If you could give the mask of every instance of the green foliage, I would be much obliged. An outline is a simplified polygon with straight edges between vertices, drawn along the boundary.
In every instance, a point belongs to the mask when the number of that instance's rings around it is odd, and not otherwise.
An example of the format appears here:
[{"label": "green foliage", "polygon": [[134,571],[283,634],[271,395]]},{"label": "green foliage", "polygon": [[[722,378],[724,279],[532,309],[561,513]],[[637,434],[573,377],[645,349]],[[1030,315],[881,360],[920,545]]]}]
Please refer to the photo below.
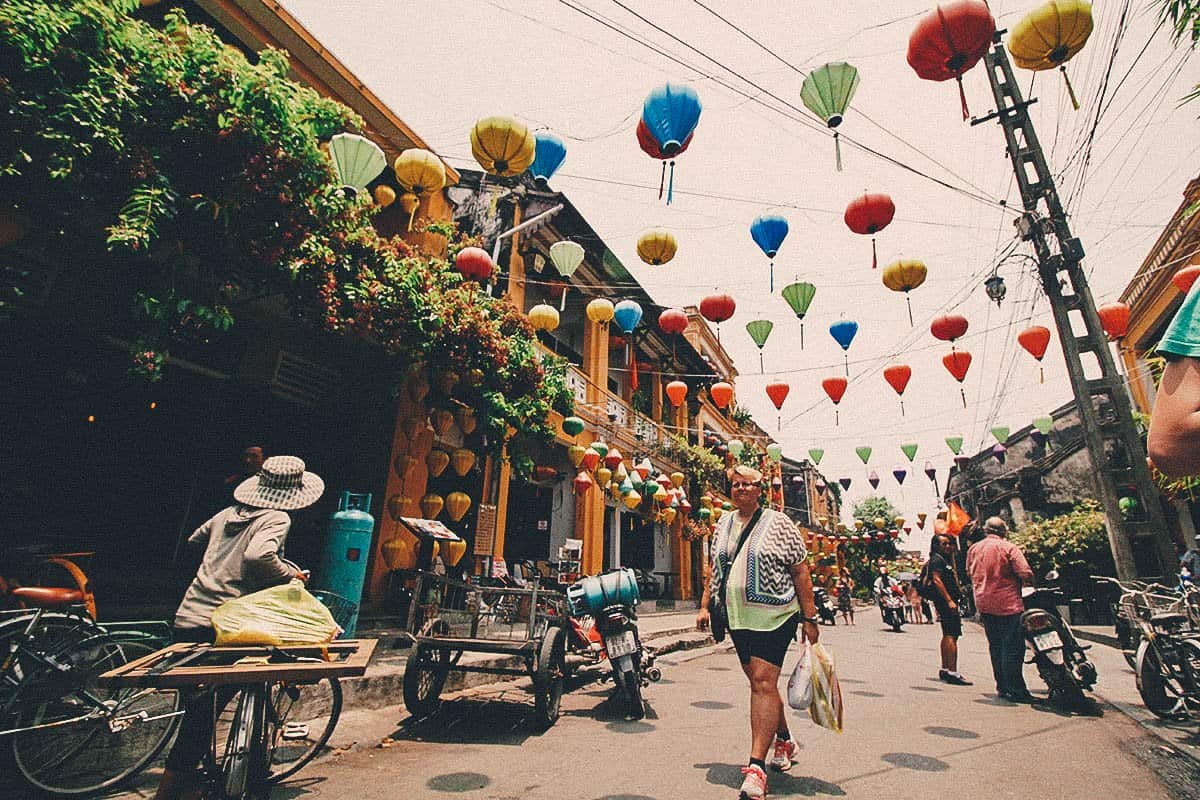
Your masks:
[{"label": "green foliage", "polygon": [[691,480],[692,491],[697,495],[707,487],[720,487],[724,481],[725,468],[723,460],[706,448],[694,445],[682,437],[673,434],[663,437],[655,448],[657,453],[681,466]]},{"label": "green foliage", "polygon": [[752,413],[746,408],[738,404],[734,403],[730,409],[730,418],[736,425],[747,425],[753,421]]},{"label": "green foliage", "polygon": [[1057,569],[1068,581],[1090,575],[1116,575],[1108,540],[1105,517],[1098,503],[1088,499],[1078,504],[1071,512],[1048,519],[1036,519],[1023,525],[1010,536],[1010,540],[1021,548],[1035,574],[1040,577],[1052,569]]},{"label": "green foliage", "polygon": [[883,518],[890,527],[894,518],[900,513],[884,496],[869,496],[855,505],[852,511],[852,518],[864,522],[864,530],[875,531],[874,521],[877,518]]},{"label": "green foliage", "polygon": [[1160,6],[1160,18],[1171,26],[1174,38],[1177,44],[1187,39],[1193,48],[1200,39],[1200,3],[1195,0],[1159,0]]},{"label": "green foliage", "polygon": [[[88,280],[109,280],[105,296],[125,297],[137,339],[131,372],[158,381],[171,343],[206,341],[233,328],[241,303],[270,294],[286,298],[294,315],[332,334],[365,338],[391,356],[399,373],[411,363],[424,362],[430,369],[482,376],[455,389],[455,397],[473,407],[493,453],[514,437],[548,440],[554,435],[545,422],[551,408],[568,415],[574,408],[561,359],[543,358],[526,319],[508,303],[490,298],[455,272],[448,258],[469,241],[458,238],[452,223],[434,223],[425,230],[448,238],[446,257],[426,257],[398,238],[382,239],[372,225],[370,198],[344,196],[319,145],[336,133],[363,127],[351,110],[291,81],[286,53],[266,50],[255,63],[177,10],[167,11],[161,31],[136,18],[137,0],[7,0],[0,8],[0,114],[6,128],[0,139],[0,198],[21,198],[15,212],[41,226],[71,229],[83,247],[104,242],[110,254],[88,253],[114,268]],[[83,275],[89,259],[77,259],[75,278]]]}]

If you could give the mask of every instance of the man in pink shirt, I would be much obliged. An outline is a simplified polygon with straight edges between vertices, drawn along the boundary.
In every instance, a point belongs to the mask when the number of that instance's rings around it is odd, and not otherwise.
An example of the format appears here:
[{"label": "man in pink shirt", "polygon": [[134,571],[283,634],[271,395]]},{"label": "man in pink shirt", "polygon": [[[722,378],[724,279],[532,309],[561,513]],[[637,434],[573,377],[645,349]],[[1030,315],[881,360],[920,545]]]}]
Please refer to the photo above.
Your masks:
[{"label": "man in pink shirt", "polygon": [[967,569],[972,582],[976,606],[985,629],[998,694],[1003,698],[1016,702],[1033,702],[1037,699],[1029,693],[1022,674],[1025,646],[1020,621],[1024,606],[1021,596],[1021,587],[1033,585],[1034,576],[1021,550],[1006,539],[1007,527],[1002,518],[993,516],[986,520],[985,527],[986,537],[969,548],[967,555]]}]

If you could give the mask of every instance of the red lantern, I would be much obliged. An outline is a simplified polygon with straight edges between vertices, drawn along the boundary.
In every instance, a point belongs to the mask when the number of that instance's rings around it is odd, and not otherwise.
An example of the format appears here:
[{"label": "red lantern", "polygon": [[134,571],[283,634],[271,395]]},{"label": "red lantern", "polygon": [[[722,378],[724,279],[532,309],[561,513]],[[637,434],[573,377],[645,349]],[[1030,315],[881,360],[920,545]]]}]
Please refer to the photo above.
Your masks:
[{"label": "red lantern", "polygon": [[467,247],[458,252],[455,258],[455,267],[466,279],[475,280],[482,283],[490,278],[494,269],[494,265],[488,253],[479,247]]},{"label": "red lantern", "polygon": [[988,50],[995,31],[995,22],[985,2],[981,0],[961,0],[957,2],[940,5],[920,20],[910,37],[907,55],[907,61],[920,78],[933,81],[945,81],[953,78],[958,82],[964,122],[970,117],[961,79],[962,75],[976,64]]},{"label": "red lantern", "polygon": [[933,336],[940,340],[954,342],[965,334],[968,328],[968,322],[965,317],[955,314],[937,316],[931,323],[930,329]]},{"label": "red lantern", "polygon": [[1130,307],[1122,302],[1115,302],[1100,306],[1097,311],[1102,326],[1110,339],[1116,339],[1124,337],[1128,330],[1130,315]]},{"label": "red lantern", "polygon": [[595,483],[589,472],[583,471],[576,476],[573,482],[573,488],[577,496],[582,496],[592,489]]},{"label": "red lantern", "polygon": [[[768,396],[776,407],[777,411],[781,411],[782,406],[790,391],[790,387],[787,383],[779,381],[775,381],[768,384],[765,388]],[[781,414],[779,416],[777,424],[781,429]]]},{"label": "red lantern", "polygon": [[686,315],[682,310],[676,309],[667,309],[660,314],[658,321],[660,329],[665,333],[669,335],[675,335],[683,333],[686,329],[688,325],[688,319]]},{"label": "red lantern", "polygon": [[822,387],[835,406],[835,425],[839,424],[837,406],[843,397],[848,385],[848,379],[839,376],[827,378],[822,381]]},{"label": "red lantern", "polygon": [[886,227],[893,219],[895,212],[895,206],[890,196],[883,194],[865,194],[850,203],[846,208],[844,214],[845,224],[854,232],[861,235],[871,235],[873,253],[872,268],[877,268],[877,259],[874,234]]},{"label": "red lantern", "polygon": [[[901,398],[911,378],[912,371],[910,366],[902,364],[894,364],[888,366],[882,371],[885,379]],[[900,404],[903,417],[904,409],[902,398]]]},{"label": "red lantern", "polygon": [[961,386],[966,376],[968,370],[971,363],[972,357],[970,353],[966,351],[954,351],[944,356],[942,360],[945,367],[960,384],[960,392],[964,408],[966,407],[965,392]]},{"label": "red lantern", "polygon": [[687,384],[677,380],[669,382],[665,388],[665,392],[673,406],[678,407],[682,405],[686,397],[688,389]]},{"label": "red lantern", "polygon": [[733,387],[729,383],[723,382],[718,382],[710,387],[709,392],[714,404],[720,409],[725,409],[731,401],[733,396]]},{"label": "red lantern", "polygon": [[533,478],[535,483],[546,483],[554,480],[558,477],[558,472],[554,467],[546,465],[535,465],[533,472]]},{"label": "red lantern", "polygon": [[1200,265],[1191,265],[1183,268],[1173,274],[1172,281],[1177,288],[1184,294],[1188,294],[1197,277],[1200,276]]},{"label": "red lantern", "polygon": [[893,539],[898,539],[899,535],[899,531],[893,528],[890,532],[890,537]]},{"label": "red lantern", "polygon": [[593,470],[599,465],[601,457],[600,453],[595,450],[588,448],[584,454],[580,466],[585,471],[589,471]]},{"label": "red lantern", "polygon": [[704,318],[717,325],[717,336],[719,341],[719,324],[731,318],[735,312],[736,306],[734,299],[729,294],[713,294],[702,299],[699,308],[701,314]]},{"label": "red lantern", "polygon": [[[1032,326],[1021,331],[1017,337],[1020,345],[1040,363],[1045,355],[1051,336],[1049,329],[1043,326]],[[1041,380],[1044,384],[1044,370],[1039,366]]]},{"label": "red lantern", "polygon": [[607,468],[615,471],[624,459],[618,448],[614,447],[609,449],[604,458],[604,462]]}]

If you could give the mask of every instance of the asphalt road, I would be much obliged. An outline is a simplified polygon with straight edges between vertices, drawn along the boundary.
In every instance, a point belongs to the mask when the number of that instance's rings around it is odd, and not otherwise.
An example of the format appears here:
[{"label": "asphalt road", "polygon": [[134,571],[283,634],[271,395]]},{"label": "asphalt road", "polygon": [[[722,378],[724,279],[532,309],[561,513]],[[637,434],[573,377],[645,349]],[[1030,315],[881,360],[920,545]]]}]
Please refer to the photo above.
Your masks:
[{"label": "asphalt road", "polygon": [[[563,717],[546,733],[532,727],[532,697],[525,682],[491,685],[449,696],[437,716],[415,723],[399,705],[385,710],[347,712],[334,736],[337,749],[272,794],[272,798],[467,798],[471,800],[735,798],[749,746],[747,684],[733,653],[723,648],[677,653],[660,660],[665,680],[646,689],[649,711],[644,721],[624,721],[608,698],[611,685],[576,681],[563,701]],[[836,652],[845,700],[846,730],[841,736],[817,727],[804,715],[789,711],[794,736],[803,745],[799,761],[789,773],[771,775],[771,797],[918,798],[968,796],[975,800],[998,798],[1188,798],[1200,796],[1196,766],[1103,701],[1088,713],[1067,714],[1044,707],[1020,706],[995,698],[982,630],[969,623],[962,644],[961,669],[976,685],[955,688],[936,681],[938,627],[914,626],[897,635],[880,627],[877,613],[866,611],[855,627],[822,628],[822,640]],[[122,797],[147,797],[152,788],[149,782]],[[1044,694],[1033,668],[1027,668],[1030,688]],[[1133,680],[1113,668],[1108,681]]]}]

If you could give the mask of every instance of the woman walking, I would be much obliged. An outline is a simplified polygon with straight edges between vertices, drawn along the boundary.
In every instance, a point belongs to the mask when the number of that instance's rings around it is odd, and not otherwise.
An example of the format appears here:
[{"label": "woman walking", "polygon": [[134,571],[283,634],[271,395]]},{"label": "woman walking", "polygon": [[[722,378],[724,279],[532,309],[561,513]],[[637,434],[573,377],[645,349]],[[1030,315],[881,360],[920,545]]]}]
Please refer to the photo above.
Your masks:
[{"label": "woman walking", "polygon": [[852,600],[852,593],[854,585],[852,579],[842,576],[839,579],[835,587],[835,594],[837,598],[838,608],[842,615],[844,623],[854,625],[854,612]]},{"label": "woman walking", "polygon": [[789,770],[798,749],[789,732],[778,685],[783,660],[801,622],[806,641],[817,643],[820,634],[803,535],[785,514],[760,506],[762,472],[741,464],[730,471],[731,493],[736,512],[724,516],[713,538],[709,585],[705,587],[696,621],[698,630],[710,627],[712,608],[717,607],[722,622],[726,623],[743,670],[750,684],[751,749],[739,795],[742,800],[756,800],[767,795],[767,757],[773,770]]}]

